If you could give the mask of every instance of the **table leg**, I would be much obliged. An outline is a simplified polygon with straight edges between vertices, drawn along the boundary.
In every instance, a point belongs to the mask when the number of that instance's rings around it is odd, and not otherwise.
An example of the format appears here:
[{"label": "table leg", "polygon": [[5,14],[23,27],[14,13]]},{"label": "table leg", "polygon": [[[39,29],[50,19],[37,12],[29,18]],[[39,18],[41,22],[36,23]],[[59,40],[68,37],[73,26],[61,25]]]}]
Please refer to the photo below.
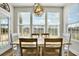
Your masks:
[{"label": "table leg", "polygon": [[40,47],[40,56],[42,56],[42,47]]},{"label": "table leg", "polygon": [[42,56],[42,46],[39,46],[39,56]]}]

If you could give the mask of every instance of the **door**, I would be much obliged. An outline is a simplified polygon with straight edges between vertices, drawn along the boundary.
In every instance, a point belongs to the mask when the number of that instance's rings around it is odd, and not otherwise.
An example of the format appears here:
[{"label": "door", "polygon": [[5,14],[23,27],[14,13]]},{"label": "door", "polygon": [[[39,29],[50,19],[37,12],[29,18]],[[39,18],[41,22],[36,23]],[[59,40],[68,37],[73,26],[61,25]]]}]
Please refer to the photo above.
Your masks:
[{"label": "door", "polygon": [[9,45],[10,44],[9,41],[10,43],[9,36],[9,17],[5,16],[4,14],[0,13],[0,53],[5,50],[6,50],[6,49]]}]

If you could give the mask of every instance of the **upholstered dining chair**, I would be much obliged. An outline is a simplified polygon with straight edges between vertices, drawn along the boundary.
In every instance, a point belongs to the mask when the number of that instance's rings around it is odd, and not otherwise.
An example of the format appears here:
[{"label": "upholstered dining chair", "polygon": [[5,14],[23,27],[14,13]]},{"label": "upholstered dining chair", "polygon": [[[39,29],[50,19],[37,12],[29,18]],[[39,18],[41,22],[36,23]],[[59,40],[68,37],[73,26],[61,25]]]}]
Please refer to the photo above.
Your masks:
[{"label": "upholstered dining chair", "polygon": [[33,38],[38,38],[39,37],[39,33],[32,33],[31,36]]},{"label": "upholstered dining chair", "polygon": [[68,57],[69,53],[69,48],[71,44],[71,34],[69,33],[63,33],[63,40],[64,42],[68,42],[68,43],[64,45],[64,55],[67,55]]},{"label": "upholstered dining chair", "polygon": [[62,48],[63,38],[45,38],[44,41],[44,46],[42,51],[42,55],[45,56],[61,56],[62,54]]},{"label": "upholstered dining chair", "polygon": [[11,43],[10,43],[12,47],[13,54],[14,56],[17,55],[17,46],[12,43],[17,40],[18,40],[18,34],[16,33],[10,33],[10,35]]},{"label": "upholstered dining chair", "polygon": [[[26,56],[24,55],[29,56],[36,56],[34,55],[38,56],[39,52],[38,47],[37,38],[19,38],[20,48],[20,52],[22,57],[23,55]],[[36,44],[33,44],[34,43]],[[23,50],[24,49],[26,50]]]},{"label": "upholstered dining chair", "polygon": [[49,36],[49,33],[41,33],[41,36],[45,38]]}]

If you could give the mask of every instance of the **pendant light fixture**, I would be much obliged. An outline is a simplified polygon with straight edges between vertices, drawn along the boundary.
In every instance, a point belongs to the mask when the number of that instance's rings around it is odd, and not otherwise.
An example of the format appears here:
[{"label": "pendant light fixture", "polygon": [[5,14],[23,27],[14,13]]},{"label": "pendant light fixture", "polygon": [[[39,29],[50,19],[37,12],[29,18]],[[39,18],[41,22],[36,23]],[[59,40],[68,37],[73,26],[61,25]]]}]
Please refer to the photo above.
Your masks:
[{"label": "pendant light fixture", "polygon": [[42,6],[38,3],[35,3],[34,6],[34,11],[35,15],[41,16],[42,15],[44,11]]}]

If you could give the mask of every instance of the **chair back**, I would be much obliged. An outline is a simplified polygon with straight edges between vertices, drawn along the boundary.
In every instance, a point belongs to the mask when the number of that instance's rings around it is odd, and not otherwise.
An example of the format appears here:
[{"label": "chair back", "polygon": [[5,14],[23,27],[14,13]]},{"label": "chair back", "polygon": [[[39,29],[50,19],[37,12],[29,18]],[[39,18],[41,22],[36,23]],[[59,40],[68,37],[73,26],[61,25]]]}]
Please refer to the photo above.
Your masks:
[{"label": "chair back", "polygon": [[36,43],[34,44],[37,48],[38,43],[37,45],[37,38],[19,38],[20,47],[22,48],[23,42],[25,44],[29,44],[30,43],[31,44]]},{"label": "chair back", "polygon": [[33,33],[32,32],[31,37],[38,38],[39,37],[39,33]]},{"label": "chair back", "polygon": [[58,49],[59,51],[59,56],[62,55],[62,50],[63,38],[45,38],[44,45],[44,49],[50,48],[53,49]]},{"label": "chair back", "polygon": [[64,46],[64,52],[66,52],[66,55],[69,55],[69,50],[71,42],[71,34],[69,33],[63,33],[63,38],[64,40],[62,41],[67,42]]},{"label": "chair back", "polygon": [[12,41],[18,40],[18,34],[16,33],[10,33],[11,44],[14,42]]},{"label": "chair back", "polygon": [[44,37],[48,37],[49,35],[49,33],[42,33],[40,34]]},{"label": "chair back", "polygon": [[[19,38],[20,47],[21,55],[22,56],[23,55],[22,50],[23,49],[37,49],[38,45],[37,43],[37,39],[35,38]],[[23,45],[23,43],[24,43],[24,44]],[[33,44],[34,43],[36,44]],[[37,51],[37,53],[38,53],[38,52]]]},{"label": "chair back", "polygon": [[63,38],[45,38],[44,43],[45,48],[47,44],[48,41],[49,45],[51,43],[60,43],[61,47],[62,46],[63,40]]},{"label": "chair back", "polygon": [[18,34],[16,33],[10,33],[10,37],[11,41],[10,44],[12,48],[13,53],[14,57],[16,55],[17,47],[15,44],[12,43],[17,40],[18,40]]},{"label": "chair back", "polygon": [[71,39],[71,35],[68,33],[63,33],[63,38],[64,40],[62,41],[66,41],[70,43]]}]

